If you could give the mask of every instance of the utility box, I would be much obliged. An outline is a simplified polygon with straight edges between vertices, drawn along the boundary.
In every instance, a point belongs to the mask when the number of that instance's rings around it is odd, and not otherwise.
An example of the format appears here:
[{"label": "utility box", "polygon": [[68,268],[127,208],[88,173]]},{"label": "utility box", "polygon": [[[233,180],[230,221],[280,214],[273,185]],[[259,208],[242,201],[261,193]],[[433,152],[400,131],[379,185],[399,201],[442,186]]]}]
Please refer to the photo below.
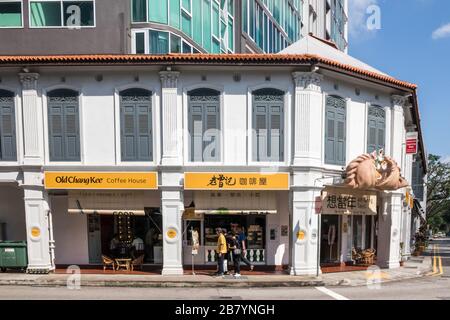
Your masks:
[{"label": "utility box", "polygon": [[26,241],[0,241],[0,269],[4,272],[7,268],[14,269],[18,269],[25,270],[28,264],[27,257],[27,246]]}]

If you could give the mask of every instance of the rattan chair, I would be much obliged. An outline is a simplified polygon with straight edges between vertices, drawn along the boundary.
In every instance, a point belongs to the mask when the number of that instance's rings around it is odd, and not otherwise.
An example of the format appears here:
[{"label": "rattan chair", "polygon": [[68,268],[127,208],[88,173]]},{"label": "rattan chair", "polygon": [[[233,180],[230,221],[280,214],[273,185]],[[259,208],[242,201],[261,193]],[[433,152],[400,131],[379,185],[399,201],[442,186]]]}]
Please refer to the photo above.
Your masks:
[{"label": "rattan chair", "polygon": [[102,255],[103,267],[104,272],[105,271],[109,265],[115,272],[115,261],[109,257],[105,255]]},{"label": "rattan chair", "polygon": [[134,271],[134,266],[139,266],[141,271],[142,271],[142,269],[144,261],[144,255],[141,255],[135,259],[131,262],[131,271]]}]

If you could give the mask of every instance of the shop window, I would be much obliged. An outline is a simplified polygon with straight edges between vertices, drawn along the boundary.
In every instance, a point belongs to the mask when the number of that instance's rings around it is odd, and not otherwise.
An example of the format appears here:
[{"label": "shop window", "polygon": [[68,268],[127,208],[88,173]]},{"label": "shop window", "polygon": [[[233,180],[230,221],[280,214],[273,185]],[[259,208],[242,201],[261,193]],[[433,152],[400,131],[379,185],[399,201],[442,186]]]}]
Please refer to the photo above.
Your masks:
[{"label": "shop window", "polygon": [[15,114],[14,93],[0,89],[0,161],[15,161],[17,160],[15,119]]},{"label": "shop window", "polygon": [[50,161],[80,161],[80,141],[79,108],[79,95],[76,91],[65,89],[60,89],[49,92],[48,97],[49,149],[50,157]]},{"label": "shop window", "polygon": [[326,99],[326,111],[325,134],[325,164],[341,165],[345,165],[346,161],[346,101],[340,97],[332,96],[328,96]]},{"label": "shop window", "polygon": [[90,27],[95,26],[94,1],[79,1],[57,0],[50,1],[30,1],[30,23],[31,27]]},{"label": "shop window", "polygon": [[189,160],[197,162],[220,161],[220,92],[215,90],[203,88],[190,91],[188,94],[189,103],[188,108],[188,122],[190,138],[189,141]]},{"label": "shop window", "polygon": [[253,134],[253,151],[253,161],[284,161],[284,92],[274,89],[267,88],[254,91],[253,94],[252,122]]},{"label": "shop window", "polygon": [[374,151],[378,151],[385,148],[385,128],[386,116],[385,112],[382,107],[376,106],[369,106],[368,113],[368,126],[367,130],[368,134],[367,151],[368,153],[372,153]]},{"label": "shop window", "polygon": [[22,27],[22,1],[0,1],[0,27]]},{"label": "shop window", "polygon": [[152,92],[142,89],[128,89],[120,93],[121,149],[121,155],[122,161],[153,161],[153,156],[152,108],[151,100]]}]

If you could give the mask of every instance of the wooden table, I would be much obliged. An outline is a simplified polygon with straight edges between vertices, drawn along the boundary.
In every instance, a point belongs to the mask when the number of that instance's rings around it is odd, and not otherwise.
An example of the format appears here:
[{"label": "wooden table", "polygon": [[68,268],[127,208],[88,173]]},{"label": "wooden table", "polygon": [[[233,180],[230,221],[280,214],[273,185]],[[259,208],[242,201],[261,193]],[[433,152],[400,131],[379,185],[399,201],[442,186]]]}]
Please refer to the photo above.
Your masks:
[{"label": "wooden table", "polygon": [[115,259],[116,265],[117,265],[116,269],[117,271],[120,270],[121,267],[123,267],[128,271],[130,271],[130,267],[131,265],[132,259],[128,258],[117,258],[119,259]]}]

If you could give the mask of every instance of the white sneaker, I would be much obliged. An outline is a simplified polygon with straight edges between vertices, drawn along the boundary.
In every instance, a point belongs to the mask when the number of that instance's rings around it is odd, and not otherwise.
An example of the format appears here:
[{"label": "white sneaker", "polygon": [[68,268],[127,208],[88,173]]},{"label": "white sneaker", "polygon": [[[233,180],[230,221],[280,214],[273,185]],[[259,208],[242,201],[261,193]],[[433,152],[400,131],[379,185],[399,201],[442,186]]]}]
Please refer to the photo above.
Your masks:
[{"label": "white sneaker", "polygon": [[233,276],[237,277],[241,277],[241,274],[237,273]]}]

